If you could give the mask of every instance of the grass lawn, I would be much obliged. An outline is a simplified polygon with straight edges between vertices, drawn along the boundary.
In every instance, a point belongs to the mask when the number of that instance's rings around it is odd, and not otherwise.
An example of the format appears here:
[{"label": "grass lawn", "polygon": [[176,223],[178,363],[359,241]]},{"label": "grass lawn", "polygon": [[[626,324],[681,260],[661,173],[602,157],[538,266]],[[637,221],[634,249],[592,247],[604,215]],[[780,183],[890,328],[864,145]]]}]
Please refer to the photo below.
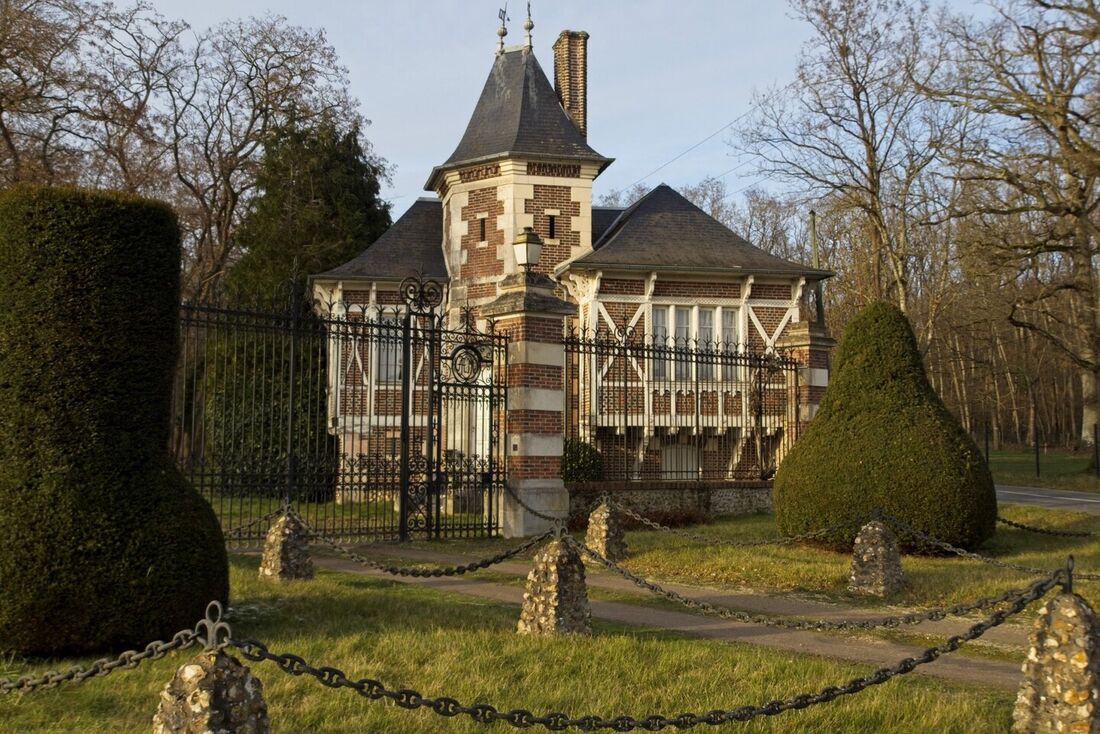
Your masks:
[{"label": "grass lawn", "polygon": [[[627,540],[632,556],[622,565],[648,576],[710,586],[747,588],[767,592],[789,592],[856,605],[874,605],[881,603],[846,591],[851,560],[850,554],[826,551],[801,545],[737,548],[708,546],[656,531],[628,533]],[[921,607],[954,604],[1025,585],[1035,576],[956,557],[905,556],[906,589],[890,603]],[[1100,538],[1064,538],[1044,536],[999,525],[995,534],[980,550],[982,554],[1026,566],[1049,569],[1065,565],[1067,555],[1074,554],[1077,570],[1100,572]],[[1100,530],[1100,519],[1084,514],[1007,505],[1001,509],[1004,517],[1036,526],[1075,530],[1086,529]],[[695,530],[719,538],[758,538],[775,536],[774,519],[769,515],[723,519]],[[1096,606],[1100,600],[1100,581],[1078,581],[1074,589]]]},{"label": "grass lawn", "polygon": [[[628,559],[621,565],[650,578],[716,588],[790,594],[858,606],[879,607],[886,603],[873,598],[849,594],[847,587],[851,555],[801,545],[734,548],[700,543],[664,532],[648,530],[627,531]],[[1035,576],[956,557],[904,556],[903,565],[907,580],[906,590],[888,603],[913,607],[949,605],[1027,585]],[[1051,569],[1063,566],[1068,555],[1073,554],[1078,571],[1100,572],[1100,538],[1066,538],[1038,535],[998,524],[996,534],[979,551],[985,555],[1031,567]],[[1100,518],[1086,514],[1007,504],[1000,511],[1004,517],[1036,526],[1070,530],[1100,530]],[[739,517],[727,517],[690,528],[696,534],[729,539],[755,539],[777,537],[773,515],[764,514]],[[516,543],[508,539],[453,541],[443,545],[414,541],[413,547],[485,556]],[[1100,608],[1100,581],[1076,581],[1075,590]],[[385,555],[384,547],[374,552]]]},{"label": "grass lawn", "polygon": [[1100,479],[1089,471],[1091,456],[1089,452],[1075,453],[1062,450],[1052,450],[1040,453],[1040,476],[1035,475],[1035,456],[1033,450],[992,450],[988,461],[996,483],[1023,486],[1032,486],[1100,492]]},{"label": "grass lawn", "polygon": [[[256,559],[233,557],[232,622],[236,636],[260,638],[278,652],[296,652],[315,665],[332,664],[354,677],[376,677],[391,687],[409,686],[426,695],[451,695],[466,703],[482,701],[504,708],[556,709],[573,714],[672,714],[757,703],[845,681],[870,669],[753,647],[677,637],[661,632],[599,624],[592,639],[534,639],[514,635],[515,607],[350,574],[323,572],[312,582],[283,586],[265,585],[255,579]],[[870,731],[928,733],[1000,732],[1008,730],[1014,693],[945,683],[916,676],[909,676],[838,701],[748,725],[728,724],[724,731],[775,732]],[[80,731],[148,732],[159,692],[189,652],[76,686],[0,697],[0,731],[32,734]],[[328,690],[312,679],[289,677],[271,664],[257,662],[252,669],[264,683],[274,732],[454,732],[511,731],[506,725],[483,726],[464,718],[443,719],[427,711],[408,712],[388,703],[367,701],[349,691]],[[0,661],[0,675],[9,676],[71,665],[75,660],[8,660]]]}]

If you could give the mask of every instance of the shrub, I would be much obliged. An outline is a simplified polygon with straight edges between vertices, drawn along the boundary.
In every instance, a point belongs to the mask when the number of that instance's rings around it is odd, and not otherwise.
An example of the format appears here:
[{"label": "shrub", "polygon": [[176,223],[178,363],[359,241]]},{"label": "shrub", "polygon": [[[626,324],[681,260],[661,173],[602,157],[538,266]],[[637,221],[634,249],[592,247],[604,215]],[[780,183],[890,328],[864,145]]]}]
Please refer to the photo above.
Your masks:
[{"label": "shrub", "polygon": [[[879,508],[932,535],[964,548],[974,548],[993,534],[997,509],[993,481],[977,446],[940,400],[927,380],[913,333],[905,315],[895,306],[879,303],[866,308],[848,325],[837,353],[833,377],[816,416],[779,467],[774,484],[774,503],[778,528],[785,534],[799,534],[860,516]],[[858,527],[829,536],[826,545],[849,549]]]},{"label": "shrub", "polygon": [[583,482],[602,481],[604,477],[604,466],[602,454],[592,445],[578,439],[565,439],[560,467],[561,477],[564,482]]},{"label": "shrub", "polygon": [[119,194],[73,189],[18,187],[0,193],[0,529],[0,649],[32,654],[69,654],[141,645],[195,624],[209,601],[227,599],[228,568],[222,533],[212,509],[183,479],[168,454],[170,393],[177,352],[180,246],[176,217],[166,205]]}]

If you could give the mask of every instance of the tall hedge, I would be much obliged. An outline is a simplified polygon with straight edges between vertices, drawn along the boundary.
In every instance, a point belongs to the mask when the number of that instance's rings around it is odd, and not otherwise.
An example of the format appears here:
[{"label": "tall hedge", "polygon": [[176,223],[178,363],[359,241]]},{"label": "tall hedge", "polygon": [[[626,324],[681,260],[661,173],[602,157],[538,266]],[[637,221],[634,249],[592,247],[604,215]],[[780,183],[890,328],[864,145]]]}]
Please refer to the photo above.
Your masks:
[{"label": "tall hedge", "polygon": [[[835,368],[818,412],[778,469],[774,484],[774,501],[777,523],[783,533],[796,534],[819,529],[881,509],[934,536],[963,547],[974,548],[993,534],[997,509],[993,480],[977,446],[935,393],[926,376],[913,333],[906,316],[896,307],[881,302],[865,309],[851,321],[843,335],[834,364]],[[850,548],[858,527],[828,537],[827,543],[839,548]],[[903,544],[912,550],[918,547],[902,537]]]},{"label": "tall hedge", "polygon": [[212,508],[182,479],[168,453],[170,392],[177,351],[180,244],[176,217],[166,205],[125,195],[74,189],[18,187],[0,193],[0,649],[31,654],[94,652],[143,644],[194,624],[210,600],[227,598],[228,570],[223,538]]}]

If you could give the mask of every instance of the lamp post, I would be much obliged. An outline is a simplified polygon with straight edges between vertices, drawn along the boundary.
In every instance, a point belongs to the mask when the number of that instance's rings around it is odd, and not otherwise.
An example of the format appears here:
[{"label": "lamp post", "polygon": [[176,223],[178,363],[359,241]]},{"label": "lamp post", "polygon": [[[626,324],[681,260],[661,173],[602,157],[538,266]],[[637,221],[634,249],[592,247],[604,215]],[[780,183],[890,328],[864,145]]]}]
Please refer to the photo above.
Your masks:
[{"label": "lamp post", "polygon": [[544,243],[533,227],[528,226],[518,233],[513,243],[514,252],[517,265],[527,274],[539,261]]}]

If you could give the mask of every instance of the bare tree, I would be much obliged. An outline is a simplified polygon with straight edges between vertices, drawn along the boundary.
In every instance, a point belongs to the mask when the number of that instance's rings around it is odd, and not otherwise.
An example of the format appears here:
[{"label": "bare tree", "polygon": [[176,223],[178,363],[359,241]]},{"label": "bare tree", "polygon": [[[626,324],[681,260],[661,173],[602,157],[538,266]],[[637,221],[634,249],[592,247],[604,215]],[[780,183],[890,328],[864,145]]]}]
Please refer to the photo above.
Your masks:
[{"label": "bare tree", "polygon": [[870,292],[861,295],[868,300],[890,299],[908,311],[913,289],[914,268],[925,257],[914,238],[919,200],[931,191],[921,183],[931,174],[945,140],[958,128],[960,111],[929,101],[917,87],[937,77],[946,61],[945,52],[926,22],[928,6],[903,0],[792,0],[795,13],[813,27],[813,36],[803,49],[798,63],[796,83],[758,97],[758,115],[741,131],[741,145],[760,159],[759,173],[793,184],[805,198],[823,201],[833,213],[852,212],[851,223],[858,226]]},{"label": "bare tree", "polygon": [[1100,250],[1100,40],[1097,7],[1093,0],[1057,2],[1010,0],[997,5],[998,17],[984,24],[958,19],[948,26],[960,66],[949,84],[930,89],[932,95],[979,114],[983,124],[955,148],[955,178],[963,187],[964,196],[955,206],[956,215],[968,217],[972,244],[992,267],[1015,270],[1016,295],[1009,312],[1009,322],[1055,347],[1079,369],[1083,409],[1080,426],[1082,440],[1091,444],[1093,424],[1100,420]]},{"label": "bare tree", "polygon": [[181,214],[189,232],[183,291],[190,297],[202,299],[213,290],[236,254],[234,231],[255,186],[254,172],[262,152],[262,143],[270,128],[294,115],[303,122],[323,113],[351,124],[360,120],[348,92],[346,72],[323,33],[289,26],[283,18],[270,16],[223,24],[197,39],[183,63],[165,75],[170,121],[169,148],[176,178],[188,197]]}]

